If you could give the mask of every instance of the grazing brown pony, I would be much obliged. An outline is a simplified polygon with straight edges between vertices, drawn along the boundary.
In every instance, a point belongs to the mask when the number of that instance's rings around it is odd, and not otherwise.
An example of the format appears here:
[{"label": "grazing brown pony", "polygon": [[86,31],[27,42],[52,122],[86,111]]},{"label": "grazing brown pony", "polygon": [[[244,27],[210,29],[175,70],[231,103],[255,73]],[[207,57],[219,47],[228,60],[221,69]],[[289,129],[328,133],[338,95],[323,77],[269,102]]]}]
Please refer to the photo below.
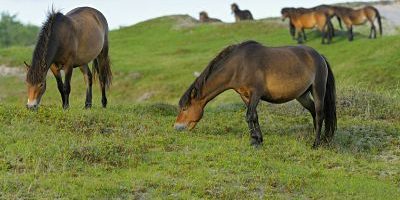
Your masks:
[{"label": "grazing brown pony", "polygon": [[[43,25],[36,45],[33,54],[31,66],[25,63],[28,68],[26,80],[28,88],[28,99],[27,108],[36,110],[46,89],[46,74],[50,68],[56,79],[59,92],[60,92],[64,109],[69,108],[70,81],[72,76],[73,68],[79,67],[84,76],[87,87],[85,107],[90,108],[92,104],[92,77],[98,73],[102,94],[102,104],[105,108],[107,103],[106,90],[111,83],[112,75],[110,68],[108,38],[108,25],[106,19],[101,12],[95,9],[87,7],[80,7],[72,10],[65,15],[59,12],[52,11],[48,15],[47,20]],[[93,61],[93,75],[88,67],[89,61]],[[65,74],[65,82],[63,83],[60,70],[64,70]]]},{"label": "grazing brown pony", "polygon": [[323,120],[325,124],[325,139],[332,139],[336,128],[336,107],[335,80],[327,60],[312,48],[304,46],[266,47],[254,41],[248,41],[240,44],[228,46],[217,55],[208,65],[201,74],[190,86],[179,101],[180,110],[174,126],[176,130],[193,129],[202,117],[205,105],[222,92],[231,89],[235,90],[241,97],[247,107],[246,119],[250,130],[253,145],[260,145],[263,140],[256,110],[258,103],[262,100],[273,103],[284,103],[295,99],[311,113],[313,119],[316,136],[313,147],[317,147],[321,141],[321,131]]},{"label": "grazing brown pony", "polygon": [[199,21],[203,23],[209,23],[218,22],[222,22],[221,20],[214,18],[210,18],[207,13],[208,12],[203,11],[199,13]]},{"label": "grazing brown pony", "polygon": [[[298,43],[302,43],[305,36],[304,29],[311,29],[317,27],[322,33],[322,44],[325,44],[325,39],[327,39],[330,44],[332,37],[332,31],[333,27],[330,21],[330,17],[324,12],[319,10],[315,10],[302,8],[283,8],[281,11],[282,17],[282,21],[289,17],[289,24],[295,28],[297,35],[297,39]],[[292,35],[292,30],[291,33]]]},{"label": "grazing brown pony", "polygon": [[235,21],[237,22],[245,20],[254,20],[252,15],[250,11],[248,10],[240,10],[238,5],[236,3],[232,3],[234,4],[231,4],[231,9],[233,13],[235,16]]},{"label": "grazing brown pony", "polygon": [[369,6],[364,7],[359,9],[355,9],[344,7],[335,6],[334,8],[337,16],[340,17],[345,24],[348,30],[348,40],[351,41],[354,39],[353,30],[353,25],[360,25],[364,24],[368,21],[370,22],[371,26],[371,28],[369,38],[376,38],[376,28],[374,22],[376,18],[378,22],[380,35],[382,35],[382,26],[381,17],[379,12],[375,7]]}]

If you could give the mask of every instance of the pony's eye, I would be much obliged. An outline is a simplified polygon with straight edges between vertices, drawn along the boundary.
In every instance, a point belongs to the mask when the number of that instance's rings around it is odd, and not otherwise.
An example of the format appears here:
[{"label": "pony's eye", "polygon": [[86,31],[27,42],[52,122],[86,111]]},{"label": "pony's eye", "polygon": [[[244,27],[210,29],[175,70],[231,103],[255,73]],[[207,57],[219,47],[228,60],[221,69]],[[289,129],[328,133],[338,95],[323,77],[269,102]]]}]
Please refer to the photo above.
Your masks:
[{"label": "pony's eye", "polygon": [[39,87],[42,88],[44,85],[44,83],[40,83]]},{"label": "pony's eye", "polygon": [[189,108],[186,106],[181,109],[184,111],[185,111]]}]

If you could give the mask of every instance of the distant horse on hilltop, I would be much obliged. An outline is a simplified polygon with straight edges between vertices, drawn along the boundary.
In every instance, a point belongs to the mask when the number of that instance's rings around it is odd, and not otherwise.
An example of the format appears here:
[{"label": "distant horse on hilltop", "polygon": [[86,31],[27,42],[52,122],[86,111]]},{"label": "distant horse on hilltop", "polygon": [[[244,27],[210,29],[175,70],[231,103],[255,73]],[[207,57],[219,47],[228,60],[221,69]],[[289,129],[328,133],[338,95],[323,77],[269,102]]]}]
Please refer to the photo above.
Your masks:
[{"label": "distant horse on hilltop", "polygon": [[245,20],[254,20],[252,15],[250,11],[248,10],[240,10],[238,5],[236,3],[232,3],[234,4],[231,4],[231,9],[233,13],[235,16],[236,23],[237,22]]},{"label": "distant horse on hilltop", "polygon": [[[301,105],[309,111],[312,116],[316,136],[313,147],[318,147],[322,141],[328,141],[333,138],[336,127],[336,103],[335,80],[329,64],[323,56],[313,49],[305,46],[267,47],[254,41],[249,41],[239,44],[228,46],[217,55],[189,87],[182,96],[179,102],[180,111],[174,125],[176,130],[193,129],[203,116],[204,109],[207,103],[226,90],[233,89],[238,93],[247,107],[246,121],[250,130],[253,145],[260,145],[263,141],[262,135],[258,119],[257,106],[261,100],[273,103],[284,103],[295,99],[299,101]],[[325,133],[321,139],[321,132],[323,121],[325,125]]]},{"label": "distant horse on hilltop", "polygon": [[376,38],[377,33],[376,28],[374,22],[376,18],[378,22],[380,35],[382,35],[382,26],[381,17],[379,12],[376,8],[372,6],[368,6],[358,9],[346,8],[348,7],[333,6],[335,7],[333,7],[337,16],[342,19],[346,26],[348,31],[348,40],[351,41],[354,39],[353,29],[353,25],[360,25],[364,24],[368,21],[370,22],[371,26],[369,38]]},{"label": "distant horse on hilltop", "polygon": [[215,18],[211,18],[209,17],[207,12],[203,11],[199,13],[199,21],[203,23],[221,22],[223,21],[220,20]]},{"label": "distant horse on hilltop", "polygon": [[[51,70],[56,79],[58,88],[61,95],[64,110],[69,107],[70,81],[71,80],[73,68],[79,67],[84,76],[87,87],[86,94],[85,108],[90,108],[92,105],[92,77],[98,75],[102,93],[102,104],[105,108],[107,104],[106,89],[110,86],[112,79],[112,75],[110,67],[108,36],[108,25],[106,19],[102,13],[94,8],[86,7],[80,7],[72,10],[65,15],[59,12],[52,11],[48,14],[46,22],[42,26],[38,40],[34,50],[31,65],[25,63],[28,69],[26,79],[28,90],[28,97],[27,108],[36,110],[39,106],[42,96],[46,89],[46,76],[49,69]],[[87,65],[93,60],[93,76]],[[65,74],[65,82],[63,83],[60,70],[64,70]]]}]

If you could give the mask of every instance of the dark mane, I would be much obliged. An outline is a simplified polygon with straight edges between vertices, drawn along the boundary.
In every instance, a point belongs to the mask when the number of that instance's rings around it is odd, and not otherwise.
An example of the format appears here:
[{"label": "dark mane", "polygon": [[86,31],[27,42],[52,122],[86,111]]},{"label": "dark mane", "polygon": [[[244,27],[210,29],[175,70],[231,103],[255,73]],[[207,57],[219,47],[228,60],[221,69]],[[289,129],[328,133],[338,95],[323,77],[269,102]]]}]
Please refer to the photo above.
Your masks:
[{"label": "dark mane", "polygon": [[201,89],[202,89],[207,80],[213,72],[217,70],[226,60],[238,47],[241,47],[250,44],[259,44],[258,42],[252,41],[246,41],[241,43],[228,46],[221,51],[208,65],[203,71],[196,79],[182,96],[179,102],[179,106],[182,107],[189,105],[191,99],[194,98],[200,98],[201,93]]},{"label": "dark mane", "polygon": [[53,10],[48,13],[47,20],[44,22],[38,37],[38,40],[35,47],[32,58],[32,63],[28,70],[27,75],[27,82],[32,84],[36,84],[42,82],[47,73],[50,66],[47,66],[47,60],[46,60],[48,52],[48,46],[51,41],[51,37],[53,30],[54,25],[58,18],[63,16],[63,14],[54,10]]}]

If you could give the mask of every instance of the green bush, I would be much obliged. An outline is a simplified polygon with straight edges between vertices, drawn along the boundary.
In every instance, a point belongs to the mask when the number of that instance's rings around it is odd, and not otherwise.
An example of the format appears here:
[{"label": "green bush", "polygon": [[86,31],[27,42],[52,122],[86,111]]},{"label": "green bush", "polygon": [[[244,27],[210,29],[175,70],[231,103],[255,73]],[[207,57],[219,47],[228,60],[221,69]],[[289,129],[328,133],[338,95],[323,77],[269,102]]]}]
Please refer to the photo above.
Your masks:
[{"label": "green bush", "polygon": [[37,34],[38,34],[39,29],[37,26],[31,25],[25,25],[18,21],[17,19],[17,15],[16,14],[12,15],[6,12],[2,12],[4,13],[1,13],[0,28],[0,47],[21,46],[27,46],[35,44]]}]

